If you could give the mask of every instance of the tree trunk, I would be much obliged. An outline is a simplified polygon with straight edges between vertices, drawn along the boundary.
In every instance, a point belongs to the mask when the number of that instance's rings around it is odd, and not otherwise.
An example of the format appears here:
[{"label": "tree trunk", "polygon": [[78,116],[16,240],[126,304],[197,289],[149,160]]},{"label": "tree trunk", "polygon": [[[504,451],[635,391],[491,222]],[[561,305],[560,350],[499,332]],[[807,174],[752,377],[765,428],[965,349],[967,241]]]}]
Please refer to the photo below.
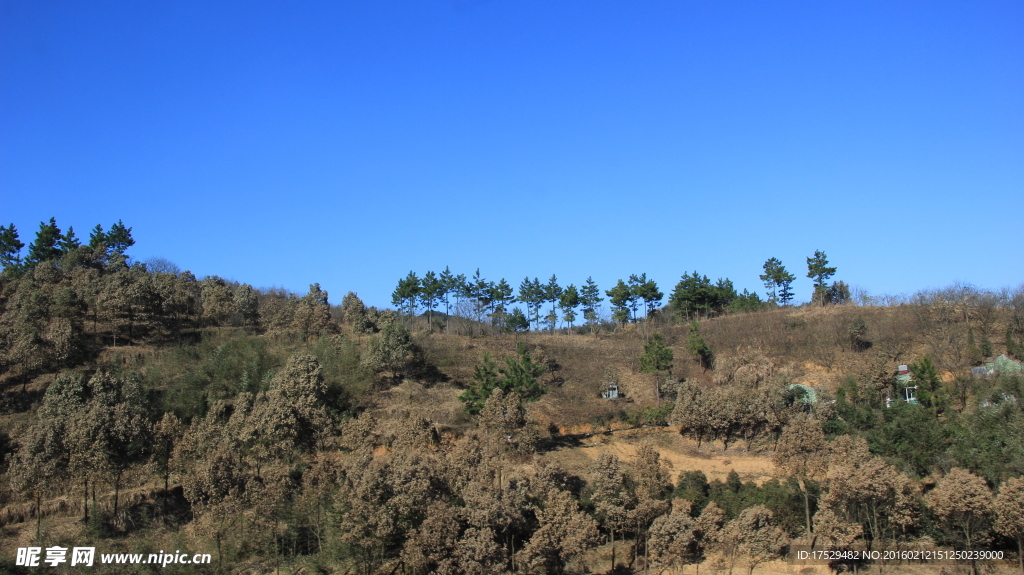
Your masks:
[{"label": "tree trunk", "polygon": [[1018,561],[1022,574],[1024,574],[1024,540],[1018,537],[1017,541],[1018,549]]},{"label": "tree trunk", "polygon": [[120,477],[120,473],[115,477],[114,486],[115,492],[113,513],[115,520],[117,516],[119,508],[119,499]]},{"label": "tree trunk", "polygon": [[615,567],[615,547],[614,530],[611,528],[609,528],[611,543],[611,570],[614,571]]},{"label": "tree trunk", "polygon": [[812,533],[810,512],[809,507],[809,495],[804,480],[800,478],[799,485],[803,494],[805,506],[805,517],[806,537],[809,545],[811,541],[811,533]]}]

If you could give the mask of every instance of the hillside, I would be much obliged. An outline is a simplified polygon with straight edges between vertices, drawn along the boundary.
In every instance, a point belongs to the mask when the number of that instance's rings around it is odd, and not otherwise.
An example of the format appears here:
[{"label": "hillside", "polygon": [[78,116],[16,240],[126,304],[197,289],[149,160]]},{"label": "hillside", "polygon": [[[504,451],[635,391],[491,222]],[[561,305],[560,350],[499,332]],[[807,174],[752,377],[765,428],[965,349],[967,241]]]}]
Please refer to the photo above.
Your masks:
[{"label": "hillside", "polygon": [[[777,556],[789,542],[826,541],[848,548],[964,544],[945,522],[941,496],[950,477],[989,502],[978,534],[987,549],[1015,553],[1011,534],[992,501],[1012,491],[1024,471],[1024,384],[1019,374],[970,375],[970,368],[1007,352],[1018,355],[1024,327],[1024,295],[937,291],[896,306],[825,305],[710,313],[691,324],[663,308],[633,322],[595,324],[549,331],[504,332],[468,317],[410,316],[366,307],[350,292],[337,307],[316,284],[305,296],[136,267],[104,271],[41,266],[24,277],[1,276],[3,349],[0,377],[0,525],[4,558],[33,543],[91,542],[107,550],[182,549],[210,554],[213,563],[188,570],[354,572],[608,572],[614,559],[625,570],[744,564],[759,555],[743,532],[775,540],[761,571]],[[863,515],[863,485],[885,485],[885,522]],[[661,342],[671,353],[671,367],[647,370],[644,358]],[[900,364],[910,365],[918,401],[901,403],[907,384],[896,377]],[[621,398],[601,398],[614,381]],[[480,398],[477,409],[467,410],[470,391]],[[687,552],[673,543],[685,533]]]}]

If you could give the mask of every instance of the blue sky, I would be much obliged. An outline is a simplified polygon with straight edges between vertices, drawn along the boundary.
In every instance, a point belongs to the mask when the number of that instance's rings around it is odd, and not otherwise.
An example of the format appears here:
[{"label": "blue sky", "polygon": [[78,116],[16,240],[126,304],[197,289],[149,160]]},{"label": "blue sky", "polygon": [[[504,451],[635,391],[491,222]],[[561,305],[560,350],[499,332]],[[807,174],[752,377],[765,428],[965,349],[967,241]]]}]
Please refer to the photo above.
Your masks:
[{"label": "blue sky", "polygon": [[372,305],[388,306],[397,280],[409,272],[445,269],[518,283],[527,275],[581,284],[589,275],[604,289],[636,272],[655,279],[667,294],[684,271],[731,278],[738,287],[762,291],[758,275],[765,260],[777,256],[797,277],[797,298],[809,297],[805,258],[821,248],[846,282],[874,293],[910,292],[964,281],[992,289],[1024,283],[1021,220],[1024,209],[1024,2],[654,2],[569,1],[305,2],[44,2],[0,2],[0,222],[16,224],[26,244],[49,216],[85,235],[92,226],[122,220],[134,230],[134,258],[164,257],[200,276],[214,274],[259,286],[282,286],[304,294],[310,282],[320,282],[336,304],[351,289]]}]

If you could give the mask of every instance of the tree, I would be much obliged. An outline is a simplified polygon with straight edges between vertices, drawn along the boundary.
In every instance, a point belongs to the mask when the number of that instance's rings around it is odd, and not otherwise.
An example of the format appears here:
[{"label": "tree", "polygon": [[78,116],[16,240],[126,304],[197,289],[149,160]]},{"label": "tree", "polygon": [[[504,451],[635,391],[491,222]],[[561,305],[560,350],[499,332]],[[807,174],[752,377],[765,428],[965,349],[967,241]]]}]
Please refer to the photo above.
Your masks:
[{"label": "tree", "polygon": [[[953,541],[958,549],[976,549],[989,540],[989,533],[994,515],[992,495],[984,479],[963,468],[954,468],[940,480],[935,489],[925,495],[925,502],[938,518],[940,527],[949,539]],[[973,559],[971,563],[973,572],[978,573]]]},{"label": "tree", "polygon": [[537,437],[536,430],[531,426],[527,416],[527,410],[521,397],[514,391],[506,395],[501,388],[495,388],[485,402],[480,414],[478,425],[494,445],[498,445],[522,453],[532,453],[536,447]]},{"label": "tree", "polygon": [[503,278],[496,284],[491,284],[488,290],[488,297],[491,303],[492,309],[492,324],[502,326],[507,315],[507,307],[516,301],[513,295],[514,291],[511,285]]},{"label": "tree", "polygon": [[90,399],[83,413],[76,419],[79,424],[85,427],[83,435],[89,439],[88,451],[97,463],[95,468],[107,476],[114,490],[113,516],[117,517],[119,509],[119,495],[125,475],[133,464],[141,460],[149,451],[151,429],[146,411],[145,395],[139,382],[133,377],[121,377],[99,372],[89,380]]},{"label": "tree", "polygon": [[234,308],[241,320],[243,326],[256,326],[259,320],[259,313],[258,298],[255,290],[248,284],[243,284],[234,292]]},{"label": "tree", "polygon": [[[46,390],[36,416],[36,421],[20,439],[21,448],[12,457],[7,475],[16,490],[31,494],[36,504],[36,537],[40,539],[41,502],[44,497],[50,495],[62,481],[72,473],[82,479],[87,494],[90,466],[79,464],[83,456],[90,454],[75,449],[76,443],[72,428],[73,424],[82,414],[88,393],[83,376],[62,374],[56,377]],[[83,513],[88,517],[88,498],[86,494]],[[72,455],[78,452],[77,457],[72,461]]]},{"label": "tree", "polygon": [[182,436],[184,429],[180,420],[172,412],[167,412],[153,427],[152,433],[153,441],[153,449],[152,453],[154,465],[164,483],[164,490],[169,491],[169,479],[172,469],[171,462],[175,446]]},{"label": "tree", "polygon": [[944,385],[930,357],[925,355],[921,360],[909,364],[909,369],[918,385],[917,398],[921,404],[932,409],[937,419],[944,411],[948,403],[948,399]]},{"label": "tree", "polygon": [[331,429],[332,421],[328,413],[326,404],[328,391],[319,361],[311,354],[299,354],[289,358],[284,368],[272,378],[266,396],[268,400],[267,405],[275,416],[269,419],[276,424],[278,430],[261,422],[257,429],[269,433],[276,431],[279,439],[291,443],[285,447],[311,449],[317,444],[319,438]]},{"label": "tree", "polygon": [[542,507],[537,510],[536,515],[539,526],[525,546],[517,555],[517,564],[525,566],[531,573],[541,569],[548,573],[562,574],[569,562],[597,543],[598,538],[597,523],[589,516],[580,510],[578,504],[568,492],[553,487],[546,494]]},{"label": "tree", "polygon": [[580,303],[582,307],[585,321],[592,326],[592,332],[598,321],[598,305],[604,300],[600,296],[600,291],[596,283],[589,276],[580,291]]},{"label": "tree", "polygon": [[293,324],[304,341],[315,335],[320,334],[331,329],[332,323],[328,299],[329,295],[327,291],[322,290],[319,283],[310,284],[308,293],[297,301],[293,316]]},{"label": "tree", "polygon": [[808,480],[815,480],[822,476],[827,470],[826,446],[825,437],[819,422],[811,416],[801,415],[794,418],[784,429],[778,441],[773,460],[776,467],[785,474],[797,478],[804,499],[805,517],[805,525],[807,541],[811,541],[812,528],[810,506],[810,498],[807,486]]},{"label": "tree", "polygon": [[673,350],[665,345],[663,336],[659,333],[653,333],[649,341],[645,346],[643,355],[640,358],[640,363],[641,371],[645,373],[670,373],[672,368],[672,362],[674,355]]},{"label": "tree", "polygon": [[671,348],[665,345],[663,336],[659,333],[653,333],[649,341],[645,346],[643,355],[640,358],[640,367],[642,372],[655,374],[655,394],[658,405],[660,406],[661,391],[660,386],[661,374],[666,373],[671,373],[674,354]]},{"label": "tree", "polygon": [[75,235],[73,227],[69,226],[67,232],[58,239],[57,245],[62,255],[70,252],[81,246],[81,243]]},{"label": "tree", "polygon": [[695,530],[696,522],[691,515],[692,507],[691,502],[683,499],[675,499],[671,505],[671,512],[656,519],[650,527],[648,544],[651,562],[657,565],[668,568],[681,567],[686,564],[693,563],[699,560]]},{"label": "tree", "polygon": [[630,311],[630,321],[637,322],[637,312],[642,301],[640,295],[641,287],[646,281],[646,276],[644,273],[643,278],[632,273],[628,279],[629,292],[626,298],[626,305]]},{"label": "tree", "polygon": [[766,296],[769,303],[773,304],[777,304],[777,293],[778,285],[777,278],[779,274],[779,269],[783,267],[781,261],[773,256],[766,261],[763,267],[765,273],[758,276],[764,284],[766,291]]},{"label": "tree", "polygon": [[748,575],[753,573],[756,566],[766,561],[773,560],[779,556],[787,540],[785,533],[778,527],[774,525],[773,514],[765,505],[756,505],[742,511],[737,518],[726,525],[722,535],[723,541],[729,542],[733,548],[734,554],[744,556],[748,562]]},{"label": "tree", "polygon": [[714,357],[711,350],[699,333],[699,322],[695,319],[691,321],[689,328],[689,335],[686,343],[686,347],[694,356],[703,370],[712,369],[714,362]]},{"label": "tree", "polygon": [[851,300],[851,293],[849,287],[844,281],[835,281],[828,290],[828,303],[835,305],[844,305]]},{"label": "tree", "polygon": [[544,366],[534,362],[525,346],[520,342],[516,356],[505,356],[504,361],[505,365],[499,368],[489,354],[484,354],[482,363],[474,367],[474,375],[468,387],[457,397],[465,404],[464,409],[473,415],[483,409],[485,403],[495,389],[501,389],[506,396],[515,393],[525,401],[535,401],[545,392],[538,379],[546,370]]},{"label": "tree", "polygon": [[688,319],[693,315],[698,317],[702,314],[707,316],[724,311],[738,296],[730,279],[719,279],[714,285],[707,276],[700,276],[696,271],[691,274],[683,274],[669,299],[669,303],[675,310],[679,317]]},{"label": "tree", "polygon": [[525,304],[527,308],[527,314],[529,318],[535,325],[538,330],[540,323],[540,309],[543,304],[544,289],[537,278],[531,281],[526,276],[519,286],[519,294],[517,300]]},{"label": "tree", "polygon": [[438,300],[441,296],[444,289],[444,284],[436,275],[433,271],[429,271],[424,274],[421,282],[421,286],[419,294],[419,299],[422,304],[428,311],[428,331],[432,333],[433,329],[432,314]]},{"label": "tree", "polygon": [[455,276],[451,273],[449,268],[446,266],[445,270],[439,274],[438,278],[439,286],[439,297],[443,300],[445,307],[445,331],[448,332],[448,329],[450,313],[449,296],[454,293],[457,282]]},{"label": "tree", "polygon": [[556,306],[559,301],[562,294],[562,288],[558,285],[556,276],[553,274],[543,289],[543,300],[551,304],[551,311],[547,318],[549,322],[551,332],[554,333],[556,326],[557,319]]},{"label": "tree", "polygon": [[484,316],[484,311],[490,306],[490,294],[492,285],[483,278],[479,268],[477,268],[472,278],[463,285],[463,294],[466,299],[472,302],[473,318],[477,323],[482,323]]},{"label": "tree", "polygon": [[1006,479],[1001,485],[993,506],[996,513],[995,531],[1015,541],[1018,548],[1018,565],[1024,574],[1024,477]]},{"label": "tree", "polygon": [[394,321],[389,321],[383,326],[379,335],[372,338],[367,347],[364,363],[376,372],[387,372],[393,377],[400,377],[411,363],[417,354],[418,348],[413,341],[408,329]]},{"label": "tree", "polygon": [[685,380],[677,384],[677,397],[670,420],[674,424],[680,426],[680,434],[692,436],[697,442],[697,448],[700,449],[703,439],[712,432],[713,423],[712,403],[708,396],[713,395],[696,382]]},{"label": "tree", "polygon": [[772,257],[764,263],[764,274],[759,276],[764,283],[766,289],[766,293],[769,303],[776,304],[786,305],[792,300],[791,283],[795,280],[795,276],[787,271],[779,259]]},{"label": "tree", "polygon": [[993,346],[985,331],[982,330],[979,347],[981,353],[983,357],[987,358],[993,356]]},{"label": "tree", "polygon": [[217,276],[208,276],[202,280],[201,288],[202,316],[208,325],[218,326],[225,322],[233,310],[233,298],[230,288],[224,280]]},{"label": "tree", "polygon": [[392,303],[400,310],[404,309],[407,314],[411,316],[415,314],[418,298],[420,291],[420,281],[415,272],[410,271],[406,278],[400,280],[395,290],[392,295]]},{"label": "tree", "polygon": [[365,305],[356,293],[349,291],[342,300],[341,308],[342,314],[342,321],[349,326],[353,333],[358,334],[366,333],[372,330],[372,326],[367,315],[367,310]]},{"label": "tree", "polygon": [[[134,337],[134,328],[136,324],[145,323],[158,308],[157,293],[153,285],[153,277],[144,271],[141,266],[136,265],[130,268],[122,268],[107,276],[101,291],[98,295],[98,302],[112,320],[124,319],[127,323],[129,345]],[[113,330],[114,334],[114,344],[116,345],[117,330],[115,325]],[[225,310],[230,313],[230,299]],[[230,292],[226,296],[230,298]]]},{"label": "tree", "polygon": [[103,230],[103,225],[97,224],[90,233],[90,240],[88,246],[94,250],[100,248],[106,249],[107,239],[107,235]]},{"label": "tree", "polygon": [[814,284],[814,290],[812,301],[821,305],[825,305],[828,300],[828,287],[827,282],[836,272],[836,268],[828,266],[828,262],[826,254],[820,250],[816,250],[813,257],[807,257],[807,262],[808,270],[807,277],[813,280]]},{"label": "tree", "polygon": [[0,226],[0,265],[2,265],[4,270],[19,270],[21,263],[20,253],[25,244],[19,241],[19,235],[13,223],[7,227]]},{"label": "tree", "polygon": [[131,234],[132,228],[125,227],[121,219],[117,223],[112,225],[109,232],[105,236],[105,243],[109,250],[114,254],[123,255],[126,250],[135,244]]},{"label": "tree", "polygon": [[648,280],[645,273],[639,276],[633,275],[630,276],[630,286],[633,293],[636,298],[643,301],[645,310],[645,318],[649,316],[650,312],[660,303],[664,295],[658,288],[655,280]]},{"label": "tree", "polygon": [[626,283],[619,279],[616,285],[611,289],[606,292],[613,309],[612,314],[612,319],[623,325],[629,321],[630,317],[630,307],[633,296],[632,292]]},{"label": "tree", "polygon": [[576,287],[571,283],[562,293],[559,300],[559,307],[561,307],[563,319],[569,324],[570,334],[576,318],[575,309],[580,305],[580,297]]},{"label": "tree", "polygon": [[595,516],[609,533],[611,544],[611,571],[615,571],[615,534],[622,531],[627,525],[629,517],[629,512],[636,504],[633,494],[628,491],[625,476],[620,468],[618,457],[608,452],[602,452],[598,457],[593,471],[591,484],[592,490],[591,499],[595,508]]},{"label": "tree", "polygon": [[58,244],[61,238],[61,231],[57,226],[54,218],[51,217],[48,223],[44,222],[40,222],[40,228],[37,232],[35,240],[29,246],[26,259],[26,263],[29,267],[33,267],[38,264],[45,261],[55,261],[60,258],[61,254]]},{"label": "tree", "polygon": [[529,320],[525,315],[520,308],[516,307],[505,317],[504,324],[506,330],[515,333],[523,331],[528,331],[530,328],[530,324]]}]

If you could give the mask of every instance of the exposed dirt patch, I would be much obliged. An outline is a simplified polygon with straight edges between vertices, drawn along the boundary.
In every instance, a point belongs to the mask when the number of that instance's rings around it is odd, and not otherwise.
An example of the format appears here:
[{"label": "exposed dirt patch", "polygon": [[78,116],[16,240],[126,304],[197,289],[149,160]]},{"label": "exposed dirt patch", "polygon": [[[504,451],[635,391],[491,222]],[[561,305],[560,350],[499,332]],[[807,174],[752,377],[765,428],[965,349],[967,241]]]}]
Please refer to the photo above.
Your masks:
[{"label": "exposed dirt patch", "polygon": [[616,455],[624,462],[632,461],[640,445],[648,443],[658,450],[661,457],[670,467],[674,482],[682,471],[701,470],[711,482],[716,479],[725,480],[730,471],[736,470],[743,481],[752,481],[759,484],[774,478],[774,468],[766,452],[746,451],[742,445],[723,452],[719,445],[712,446],[707,441],[698,449],[695,441],[682,437],[676,427],[654,427],[616,431],[596,434],[581,438],[581,446],[558,449],[545,455],[571,471],[578,473],[586,473],[592,462],[596,460],[602,451],[608,451]]}]

